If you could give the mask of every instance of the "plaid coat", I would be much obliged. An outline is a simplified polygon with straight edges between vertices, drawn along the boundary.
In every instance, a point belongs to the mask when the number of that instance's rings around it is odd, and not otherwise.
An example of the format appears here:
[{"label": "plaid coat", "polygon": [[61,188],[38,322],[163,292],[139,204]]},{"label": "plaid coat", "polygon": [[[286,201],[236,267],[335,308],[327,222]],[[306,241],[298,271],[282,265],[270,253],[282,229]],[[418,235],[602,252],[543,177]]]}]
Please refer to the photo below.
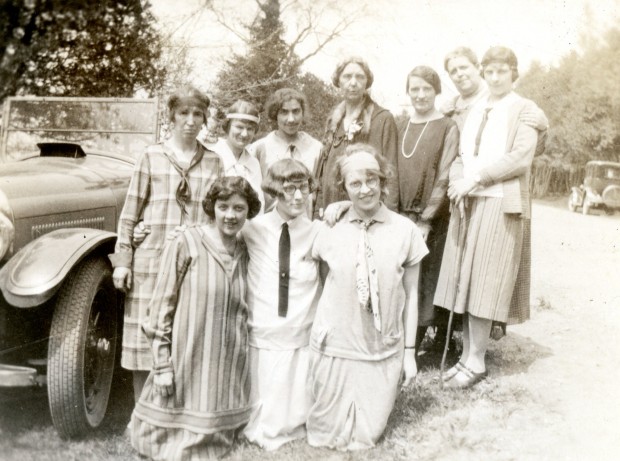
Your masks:
[{"label": "plaid coat", "polygon": [[[124,317],[122,367],[133,370],[151,370],[152,360],[149,344],[141,330],[141,325],[148,316],[147,308],[150,301],[160,261],[161,254],[168,234],[178,225],[207,223],[209,219],[202,209],[201,202],[216,179],[222,175],[223,169],[219,156],[197,143],[197,152],[188,170],[184,170],[177,164],[171,151],[163,144],[149,146],[144,154],[137,161],[120,218],[115,254],[109,255],[114,267],[130,267],[132,271],[132,282],[131,289],[126,297]],[[132,248],[133,230],[139,221],[143,221],[145,226],[150,229],[150,233],[136,249]],[[180,171],[184,171],[187,181],[189,198],[184,202],[185,212],[177,199],[177,191],[182,180]]]}]

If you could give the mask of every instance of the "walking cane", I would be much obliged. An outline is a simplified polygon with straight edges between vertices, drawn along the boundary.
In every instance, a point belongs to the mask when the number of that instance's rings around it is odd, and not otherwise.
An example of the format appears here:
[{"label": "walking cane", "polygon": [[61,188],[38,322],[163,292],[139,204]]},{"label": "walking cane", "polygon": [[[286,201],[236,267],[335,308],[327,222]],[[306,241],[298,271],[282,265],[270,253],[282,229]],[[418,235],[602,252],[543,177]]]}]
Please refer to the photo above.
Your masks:
[{"label": "walking cane", "polygon": [[[458,288],[464,250],[463,248],[466,235],[467,224],[465,216],[465,212],[461,213],[459,208],[455,206],[456,210],[451,210],[454,212],[458,212],[460,216],[457,243],[457,247],[458,253],[454,269],[454,275],[455,285],[452,302],[449,315],[446,338],[440,366],[440,383],[442,389],[444,385],[443,376],[447,354],[452,331],[452,326]],[[463,209],[465,209],[465,201],[463,204]],[[462,200],[466,200],[465,196]]]}]

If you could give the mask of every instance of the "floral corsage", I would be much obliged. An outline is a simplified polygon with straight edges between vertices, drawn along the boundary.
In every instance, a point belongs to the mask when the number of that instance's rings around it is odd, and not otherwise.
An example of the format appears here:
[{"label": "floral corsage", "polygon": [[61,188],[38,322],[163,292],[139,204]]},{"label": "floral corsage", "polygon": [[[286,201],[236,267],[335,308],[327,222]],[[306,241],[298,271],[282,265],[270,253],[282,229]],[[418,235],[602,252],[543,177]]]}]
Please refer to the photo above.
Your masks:
[{"label": "floral corsage", "polygon": [[363,122],[356,120],[350,124],[346,132],[346,139],[350,142],[354,139],[355,135],[361,131],[363,127]]}]

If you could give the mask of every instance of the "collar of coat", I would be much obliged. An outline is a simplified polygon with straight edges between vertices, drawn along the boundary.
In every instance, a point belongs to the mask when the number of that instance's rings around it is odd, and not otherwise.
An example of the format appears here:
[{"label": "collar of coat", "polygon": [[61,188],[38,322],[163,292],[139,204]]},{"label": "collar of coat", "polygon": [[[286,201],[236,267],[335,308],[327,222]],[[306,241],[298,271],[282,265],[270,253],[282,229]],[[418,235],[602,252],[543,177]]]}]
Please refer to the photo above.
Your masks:
[{"label": "collar of coat", "polygon": [[[362,127],[361,132],[362,136],[367,137],[369,133],[370,129],[372,116],[375,109],[375,104],[367,93],[364,97],[363,107],[361,112],[357,119],[358,122],[362,122]],[[335,133],[339,124],[345,115],[345,101],[341,101],[333,110],[327,122],[327,132]]]}]

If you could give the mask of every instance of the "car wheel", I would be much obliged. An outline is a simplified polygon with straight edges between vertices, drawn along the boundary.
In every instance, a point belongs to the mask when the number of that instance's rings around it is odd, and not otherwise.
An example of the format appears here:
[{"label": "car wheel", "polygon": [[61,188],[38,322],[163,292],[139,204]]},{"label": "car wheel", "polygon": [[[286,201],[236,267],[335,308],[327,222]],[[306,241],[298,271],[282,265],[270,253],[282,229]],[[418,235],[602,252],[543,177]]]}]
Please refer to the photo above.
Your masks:
[{"label": "car wheel", "polygon": [[99,426],[105,415],[109,398],[114,368],[117,333],[117,293],[112,283],[109,265],[102,257],[87,258],[75,268],[67,278],[59,291],[52,322],[48,350],[48,391],[50,411],[55,428],[63,438],[78,437]]},{"label": "car wheel", "polygon": [[590,205],[588,198],[586,197],[585,196],[582,207],[582,211],[583,215],[589,215]]}]

